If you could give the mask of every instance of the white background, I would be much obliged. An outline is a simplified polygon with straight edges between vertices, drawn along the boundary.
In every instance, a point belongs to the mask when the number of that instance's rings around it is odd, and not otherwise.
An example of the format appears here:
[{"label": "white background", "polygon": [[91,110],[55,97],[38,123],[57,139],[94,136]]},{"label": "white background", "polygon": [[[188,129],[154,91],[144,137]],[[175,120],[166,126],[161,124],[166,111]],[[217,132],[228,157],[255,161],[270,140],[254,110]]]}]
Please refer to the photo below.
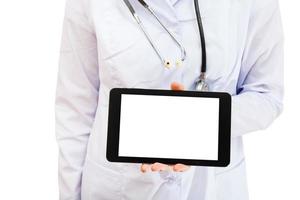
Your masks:
[{"label": "white background", "polygon": [[214,98],[181,97],[171,96],[137,95],[129,95],[123,94],[121,98],[120,137],[119,144],[119,156],[140,157],[188,159],[211,160],[218,160],[218,147],[219,99]]},{"label": "white background", "polygon": [[[57,148],[54,133],[54,93],[56,78],[59,46],[61,34],[64,0],[53,0],[49,1],[43,0],[2,0],[0,4],[0,199],[11,200],[21,199],[40,200],[49,200],[58,199],[57,174]],[[282,0],[281,4],[286,40],[285,80],[286,85],[285,110],[281,117],[269,128],[265,131],[250,134],[244,137],[246,149],[248,175],[250,195],[252,200],[300,200],[299,186],[300,179],[300,88],[300,2],[296,0]]]}]

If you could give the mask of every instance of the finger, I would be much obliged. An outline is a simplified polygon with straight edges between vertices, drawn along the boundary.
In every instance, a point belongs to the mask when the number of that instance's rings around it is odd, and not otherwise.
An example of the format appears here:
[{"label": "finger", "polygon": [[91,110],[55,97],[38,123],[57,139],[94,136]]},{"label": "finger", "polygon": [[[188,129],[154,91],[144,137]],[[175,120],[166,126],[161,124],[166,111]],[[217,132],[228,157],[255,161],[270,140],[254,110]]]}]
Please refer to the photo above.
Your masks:
[{"label": "finger", "polygon": [[176,172],[182,172],[186,171],[191,167],[183,164],[177,164],[173,166],[173,170]]},{"label": "finger", "polygon": [[184,85],[180,83],[176,82],[172,82],[174,83],[171,83],[171,89],[174,90],[184,90]]},{"label": "finger", "polygon": [[145,173],[146,172],[150,169],[151,165],[149,164],[142,164],[140,169],[141,171],[141,172]]},{"label": "finger", "polygon": [[160,163],[155,163],[151,165],[151,170],[154,171],[164,171],[168,170],[168,165]]}]

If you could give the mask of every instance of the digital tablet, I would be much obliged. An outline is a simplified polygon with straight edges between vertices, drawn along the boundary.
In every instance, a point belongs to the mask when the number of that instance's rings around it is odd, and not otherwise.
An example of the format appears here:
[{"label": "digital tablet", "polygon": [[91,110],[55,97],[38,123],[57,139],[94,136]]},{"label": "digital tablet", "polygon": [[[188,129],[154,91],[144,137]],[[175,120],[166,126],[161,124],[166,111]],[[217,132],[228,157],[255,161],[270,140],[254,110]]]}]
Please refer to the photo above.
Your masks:
[{"label": "digital tablet", "polygon": [[231,97],[229,93],[214,92],[180,91],[149,89],[141,89],[115,88],[110,91],[108,121],[107,149],[106,154],[107,160],[111,162],[144,163],[152,163],[159,162],[167,164],[172,164],[181,163],[187,165],[225,167],[230,163],[230,145],[231,113]]}]

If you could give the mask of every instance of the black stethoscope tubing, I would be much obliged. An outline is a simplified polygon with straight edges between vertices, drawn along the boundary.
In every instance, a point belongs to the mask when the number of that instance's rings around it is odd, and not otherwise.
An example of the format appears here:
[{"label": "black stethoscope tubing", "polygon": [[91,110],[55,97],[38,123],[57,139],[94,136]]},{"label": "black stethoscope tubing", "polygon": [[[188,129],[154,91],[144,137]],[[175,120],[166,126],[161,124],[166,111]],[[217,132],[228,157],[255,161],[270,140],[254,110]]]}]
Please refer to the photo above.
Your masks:
[{"label": "black stethoscope tubing", "polygon": [[206,68],[207,70],[206,63],[206,58],[207,60],[206,53],[206,47],[205,36],[203,26],[201,14],[200,12],[198,0],[194,0],[195,14],[196,12],[197,21],[199,32],[201,44],[202,54],[202,60],[201,71],[202,73],[206,73]]}]

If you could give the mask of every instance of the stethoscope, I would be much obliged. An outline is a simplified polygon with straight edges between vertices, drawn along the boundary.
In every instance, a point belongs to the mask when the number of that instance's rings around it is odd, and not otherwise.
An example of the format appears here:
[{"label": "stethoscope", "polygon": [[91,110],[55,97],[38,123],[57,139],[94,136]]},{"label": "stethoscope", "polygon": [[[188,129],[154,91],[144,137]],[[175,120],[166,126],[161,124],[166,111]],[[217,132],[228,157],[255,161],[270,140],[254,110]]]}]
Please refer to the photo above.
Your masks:
[{"label": "stethoscope", "polygon": [[[197,21],[199,32],[201,42],[202,56],[202,61],[200,75],[196,81],[195,82],[195,89],[198,91],[208,91],[209,89],[208,85],[206,82],[206,46],[204,33],[202,21],[199,7],[198,0],[194,0],[195,14],[196,12]],[[153,41],[150,35],[147,31],[139,17],[133,7],[129,0],[123,0],[124,2],[127,6],[133,16],[144,34],[154,50],[160,59],[162,63],[166,68],[170,68],[171,64],[171,61],[164,58],[159,50]],[[152,14],[159,23],[172,39],[180,49],[181,54],[181,58],[176,60],[175,62],[176,66],[181,66],[186,57],[186,53],[185,49],[182,44],[178,41],[171,31],[170,32],[166,26],[165,26],[152,8],[143,0],[138,0],[138,2]]]}]

